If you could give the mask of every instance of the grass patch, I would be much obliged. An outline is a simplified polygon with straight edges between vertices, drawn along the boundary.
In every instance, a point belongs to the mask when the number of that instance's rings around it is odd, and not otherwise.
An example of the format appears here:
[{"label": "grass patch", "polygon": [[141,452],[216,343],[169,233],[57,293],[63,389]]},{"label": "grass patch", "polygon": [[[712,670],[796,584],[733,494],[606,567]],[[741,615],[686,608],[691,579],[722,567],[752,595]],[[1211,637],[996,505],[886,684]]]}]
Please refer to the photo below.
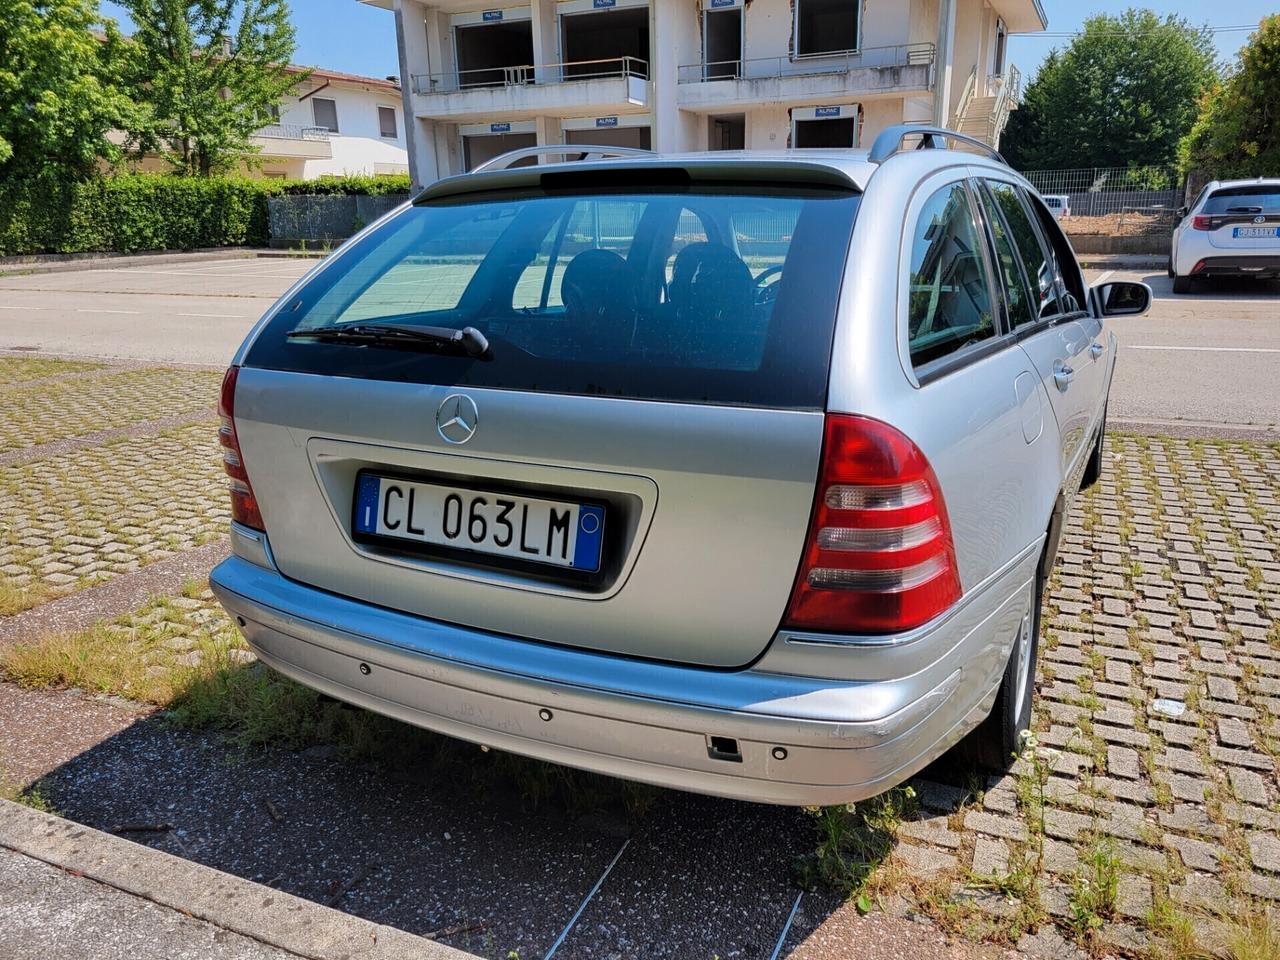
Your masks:
[{"label": "grass patch", "polygon": [[892,851],[896,832],[900,823],[918,809],[914,788],[906,784],[859,804],[806,808],[814,819],[818,840],[815,851],[798,859],[794,865],[794,872],[801,885],[809,888],[821,884],[834,888],[848,898],[855,899],[860,910],[869,910],[877,873]]},{"label": "grass patch", "polygon": [[157,598],[135,614],[83,630],[50,637],[0,652],[0,676],[28,688],[78,688],[92,693],[117,695],[164,709],[166,720],[182,728],[220,732],[242,749],[330,747],[340,759],[384,765],[399,775],[445,782],[488,792],[496,788],[515,789],[526,808],[554,807],[578,814],[614,808],[635,819],[646,814],[659,796],[658,789],[476,747],[341,703],[291,681],[248,657],[243,639],[204,586],[188,582],[177,597]]},{"label": "grass patch", "polygon": [[1120,863],[1110,840],[1103,839],[1094,843],[1082,858],[1080,868],[1072,879],[1066,923],[1079,940],[1090,943],[1107,921],[1115,917],[1120,875]]},{"label": "grass patch", "polygon": [[44,583],[37,581],[21,586],[7,579],[0,579],[0,617],[12,616],[44,603],[52,594],[51,589]]}]

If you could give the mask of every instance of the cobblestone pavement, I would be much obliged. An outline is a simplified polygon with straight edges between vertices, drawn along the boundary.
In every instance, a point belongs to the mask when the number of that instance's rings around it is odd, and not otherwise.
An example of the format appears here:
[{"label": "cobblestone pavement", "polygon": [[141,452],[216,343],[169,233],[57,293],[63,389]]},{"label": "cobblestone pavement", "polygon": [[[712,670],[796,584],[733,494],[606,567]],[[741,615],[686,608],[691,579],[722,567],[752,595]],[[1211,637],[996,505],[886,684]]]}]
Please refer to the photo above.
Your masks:
[{"label": "cobblestone pavement", "polygon": [[92,580],[135,571],[144,565],[225,535],[229,514],[212,421],[158,435],[115,442],[0,470],[0,575],[19,588],[38,582],[50,588],[68,589]]},{"label": "cobblestone pavement", "polygon": [[103,364],[84,361],[67,361],[36,357],[0,357],[0,388],[14,384],[21,384],[36,380],[57,376],[67,376],[101,369]]},{"label": "cobblestone pavement", "polygon": [[[1081,499],[1069,525],[1045,610],[1033,743],[1006,776],[981,780],[941,764],[918,779],[870,890],[889,911],[930,917],[950,932],[1017,947],[1035,957],[1145,953],[1185,941],[1188,927],[1211,944],[1234,921],[1280,904],[1280,792],[1275,765],[1280,743],[1280,445],[1112,436],[1102,482]],[[0,467],[0,584],[69,592],[97,577],[126,575],[151,561],[223,535],[228,513],[211,422],[45,456],[21,466]],[[586,917],[595,917],[579,945],[583,955],[641,941],[654,919],[635,906],[636,891],[622,885],[638,869],[655,886],[649,902],[683,903],[673,890],[699,870],[676,862],[683,856],[725,858],[724,825],[741,821],[743,806],[703,798],[689,801],[707,828],[685,822],[680,840],[646,856],[667,866],[644,873],[640,841],[626,851]],[[153,679],[221,663],[248,664],[252,657],[207,591],[195,589],[160,599],[100,630],[122,644]],[[772,898],[768,910],[785,915],[790,907],[790,857],[811,852],[814,830],[799,810],[751,808],[771,857],[748,868]],[[68,405],[97,403],[98,391],[124,374],[0,362],[0,392],[57,390]],[[839,941],[837,930],[856,927],[858,905],[812,890],[804,893],[785,947],[816,956],[815,944]],[[116,398],[118,422],[144,421],[172,411],[151,406],[159,392],[143,386]],[[670,938],[684,935],[676,918],[661,914]],[[170,390],[192,374],[161,371]],[[188,385],[192,404],[212,397]],[[678,794],[660,804],[687,805]]]},{"label": "cobblestone pavement", "polygon": [[[1038,687],[1035,753],[969,797],[954,789],[922,788],[924,815],[900,828],[898,854],[917,878],[972,884],[960,902],[995,928],[1046,912],[1062,930],[1095,947],[1137,952],[1176,934],[1177,917],[1186,915],[1211,940],[1220,921],[1245,916],[1280,898],[1280,847],[1276,761],[1280,740],[1280,447],[1123,437],[1110,439],[1108,467],[1099,486],[1085,497],[1070,524],[1046,608]],[[1057,934],[1042,934],[1022,946],[1050,957],[1063,948]],[[1114,880],[1116,891],[1098,907],[1089,897],[1101,881]]]},{"label": "cobblestone pavement", "polygon": [[0,421],[0,451],[38,445],[144,421],[162,419],[186,412],[208,409],[211,415],[217,399],[220,374],[207,371],[163,369],[132,369],[106,376],[87,378],[69,376],[44,380],[34,385],[21,383],[0,393],[5,412]]}]

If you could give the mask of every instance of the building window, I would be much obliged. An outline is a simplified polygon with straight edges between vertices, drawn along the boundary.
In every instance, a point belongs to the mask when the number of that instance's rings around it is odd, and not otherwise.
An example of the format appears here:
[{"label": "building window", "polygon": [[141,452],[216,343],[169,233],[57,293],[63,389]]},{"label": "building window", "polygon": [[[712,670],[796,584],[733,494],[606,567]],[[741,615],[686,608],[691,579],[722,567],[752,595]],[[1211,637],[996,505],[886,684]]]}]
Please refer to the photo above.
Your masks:
[{"label": "building window", "polygon": [[339,133],[336,106],[336,102],[332,99],[316,97],[312,98],[314,125],[334,133]]},{"label": "building window", "polygon": [[795,31],[795,52],[797,56],[811,56],[850,51],[858,49],[860,38],[858,34],[860,0],[796,0]]},{"label": "building window", "polygon": [[270,123],[279,123],[280,119],[280,108],[278,104],[271,104],[265,108],[267,117]]},{"label": "building window", "polygon": [[384,138],[395,139],[397,136],[397,129],[396,112],[394,108],[383,106],[378,106],[378,115],[380,131],[380,136]]},{"label": "building window", "polygon": [[997,18],[995,47],[993,69],[993,74],[997,76],[1004,76],[1005,68],[1007,48],[1007,29],[1003,18]]}]

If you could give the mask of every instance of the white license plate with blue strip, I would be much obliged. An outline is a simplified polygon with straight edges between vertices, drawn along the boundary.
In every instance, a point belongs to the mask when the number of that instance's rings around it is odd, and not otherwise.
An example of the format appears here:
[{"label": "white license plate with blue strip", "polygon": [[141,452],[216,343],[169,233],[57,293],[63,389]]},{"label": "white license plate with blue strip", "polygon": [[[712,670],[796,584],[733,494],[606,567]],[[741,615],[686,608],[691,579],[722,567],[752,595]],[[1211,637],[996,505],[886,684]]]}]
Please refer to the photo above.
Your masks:
[{"label": "white license plate with blue strip", "polygon": [[1236,227],[1233,231],[1233,237],[1237,239],[1261,239],[1280,238],[1280,227],[1266,226],[1268,227]]},{"label": "white license plate with blue strip", "polygon": [[555,501],[363,473],[358,477],[352,526],[356,533],[552,565],[591,573],[600,570],[605,512],[599,505]]}]

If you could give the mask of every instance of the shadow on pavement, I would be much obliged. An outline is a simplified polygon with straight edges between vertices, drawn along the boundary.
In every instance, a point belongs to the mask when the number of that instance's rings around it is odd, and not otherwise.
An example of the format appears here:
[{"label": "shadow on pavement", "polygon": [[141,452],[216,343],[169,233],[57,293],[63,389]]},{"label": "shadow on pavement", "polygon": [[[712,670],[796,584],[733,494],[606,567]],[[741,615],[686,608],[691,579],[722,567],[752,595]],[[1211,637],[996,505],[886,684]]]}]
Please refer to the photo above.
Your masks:
[{"label": "shadow on pavement", "polygon": [[[600,777],[598,794],[567,806],[548,784],[502,776],[503,757],[387,720],[382,735],[400,739],[392,759],[362,762],[345,759],[334,746],[241,748],[220,734],[180,729],[162,714],[144,716],[59,766],[40,780],[40,792],[63,816],[351,913],[492,958],[540,958],[552,946],[625,842],[625,851],[557,950],[556,958],[713,957],[769,960],[799,893],[791,869],[796,857],[814,850],[813,820],[798,809],[733,802],[672,791],[651,791],[627,809],[628,787]],[[788,942],[817,927],[839,904],[838,896],[808,892]],[[544,764],[544,777],[576,777]],[[545,795],[535,807],[529,801],[529,791]]]}]

